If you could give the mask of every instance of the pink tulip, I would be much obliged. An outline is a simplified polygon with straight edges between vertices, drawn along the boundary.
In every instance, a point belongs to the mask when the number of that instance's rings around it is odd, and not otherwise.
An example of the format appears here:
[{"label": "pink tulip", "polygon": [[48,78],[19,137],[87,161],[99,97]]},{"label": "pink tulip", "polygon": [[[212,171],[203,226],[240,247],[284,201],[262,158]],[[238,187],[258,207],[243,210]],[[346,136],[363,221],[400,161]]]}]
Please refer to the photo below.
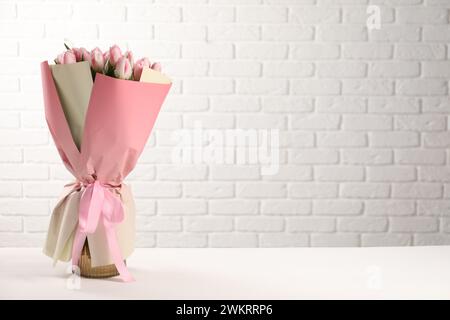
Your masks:
[{"label": "pink tulip", "polygon": [[65,52],[60,54],[55,61],[60,64],[68,64],[77,63],[75,54],[71,51],[67,51]]},{"label": "pink tulip", "polygon": [[132,52],[130,51],[126,51],[124,55],[130,62],[131,65],[134,65],[134,56]]},{"label": "pink tulip", "polygon": [[149,68],[150,66],[150,62],[148,58],[142,58],[138,60],[137,60],[135,64],[134,65],[134,69],[133,74],[134,80],[139,81],[142,73],[143,68],[145,67]]},{"label": "pink tulip", "polygon": [[118,62],[122,55],[121,49],[116,45],[115,45],[111,47],[109,51],[109,58],[110,64],[114,67]]},{"label": "pink tulip", "polygon": [[105,63],[108,61],[109,57],[109,51],[105,51],[103,54],[103,58]]},{"label": "pink tulip", "polygon": [[87,49],[81,48],[72,48],[71,50],[74,54],[76,58],[77,63],[78,62],[83,61],[83,49],[85,50]]},{"label": "pink tulip", "polygon": [[154,63],[153,63],[151,67],[151,69],[155,70],[156,71],[161,72],[162,68],[161,69],[161,64],[158,62]]},{"label": "pink tulip", "polygon": [[123,56],[118,61],[115,67],[114,74],[116,78],[123,79],[127,80],[131,78],[132,74],[132,67],[129,60]]},{"label": "pink tulip", "polygon": [[91,55],[89,51],[88,51],[84,48],[80,48],[80,49],[82,53],[82,61],[90,61],[91,59]]},{"label": "pink tulip", "polygon": [[97,46],[96,48],[92,50],[90,56],[91,56],[90,63],[93,70],[97,72],[102,72],[105,62],[103,57],[103,53],[101,51]]}]

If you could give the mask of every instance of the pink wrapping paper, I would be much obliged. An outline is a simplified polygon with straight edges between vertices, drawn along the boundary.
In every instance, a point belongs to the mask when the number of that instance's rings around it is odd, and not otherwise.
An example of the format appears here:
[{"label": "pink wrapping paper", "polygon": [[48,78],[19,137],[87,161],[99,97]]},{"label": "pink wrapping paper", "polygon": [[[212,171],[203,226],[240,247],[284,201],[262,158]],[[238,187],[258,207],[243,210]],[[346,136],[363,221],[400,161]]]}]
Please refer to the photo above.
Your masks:
[{"label": "pink wrapping paper", "polygon": [[[58,151],[65,166],[73,175],[81,186],[90,192],[89,197],[85,202],[80,204],[80,215],[83,207],[88,207],[79,219],[78,234],[83,224],[88,224],[88,229],[92,231],[92,221],[81,221],[82,216],[88,217],[90,208],[90,214],[102,214],[101,209],[94,207],[100,205],[97,198],[106,199],[110,202],[104,206],[103,217],[96,218],[95,227],[103,221],[103,228],[114,230],[114,224],[121,221],[120,216],[124,214],[122,206],[118,207],[116,201],[119,197],[115,197],[114,193],[121,188],[123,181],[135,166],[149,136],[171,84],[160,84],[116,79],[102,74],[97,74],[92,90],[87,111],[81,147],[79,151],[73,139],[61,105],[48,62],[41,62],[41,68],[46,120]],[[108,237],[104,240],[110,244],[112,240]],[[91,253],[95,260],[95,251]],[[105,209],[112,206],[109,211]]]}]

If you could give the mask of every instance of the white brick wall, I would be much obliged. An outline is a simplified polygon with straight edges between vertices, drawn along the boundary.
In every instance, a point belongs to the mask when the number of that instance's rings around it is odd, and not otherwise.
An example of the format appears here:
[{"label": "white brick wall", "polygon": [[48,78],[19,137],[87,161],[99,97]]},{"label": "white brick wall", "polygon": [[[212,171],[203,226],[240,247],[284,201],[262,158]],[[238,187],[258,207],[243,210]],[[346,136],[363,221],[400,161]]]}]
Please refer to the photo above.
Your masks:
[{"label": "white brick wall", "polygon": [[[372,246],[450,244],[450,153],[449,110],[450,45],[449,0],[176,0],[22,1],[0,0],[0,246],[38,246],[42,244],[51,210],[63,185],[71,178],[60,162],[44,121],[38,62],[52,59],[61,50],[64,37],[80,46],[105,48],[114,42],[134,50],[137,56],[148,55],[153,60],[160,60],[175,83],[136,170],[127,179],[134,191],[138,213],[138,246],[183,247]],[[198,120],[205,129],[279,129],[279,172],[271,176],[262,176],[258,165],[208,163],[180,165],[172,163],[173,133],[181,128],[193,128]],[[379,5],[381,14],[381,30],[370,30],[366,27],[367,5]]]}]

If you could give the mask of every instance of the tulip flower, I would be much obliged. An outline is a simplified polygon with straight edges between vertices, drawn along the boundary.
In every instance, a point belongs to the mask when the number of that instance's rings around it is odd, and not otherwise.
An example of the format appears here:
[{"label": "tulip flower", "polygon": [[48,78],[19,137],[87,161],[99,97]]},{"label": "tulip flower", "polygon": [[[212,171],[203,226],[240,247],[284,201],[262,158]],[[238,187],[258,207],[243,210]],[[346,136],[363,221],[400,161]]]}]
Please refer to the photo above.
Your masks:
[{"label": "tulip flower", "polygon": [[61,64],[66,64],[77,63],[75,54],[71,51],[67,51],[65,52],[60,54],[55,61],[56,63]]},{"label": "tulip flower", "polygon": [[133,76],[134,80],[139,81],[144,67],[150,68],[150,62],[148,58],[142,58],[138,60],[137,60],[134,66]]},{"label": "tulip flower", "polygon": [[111,66],[115,67],[122,55],[121,49],[116,45],[115,45],[111,47],[109,51],[109,61],[111,65]]},{"label": "tulip flower", "polygon": [[134,63],[134,56],[132,52],[130,51],[126,51],[124,55],[130,62],[130,63],[133,67]]},{"label": "tulip flower", "polygon": [[104,61],[103,54],[99,48],[98,47],[92,50],[90,55],[91,57],[90,64],[92,69],[96,72],[102,72],[104,67]]},{"label": "tulip flower", "polygon": [[91,59],[91,55],[89,51],[88,51],[84,48],[80,48],[80,49],[82,53],[82,61],[90,61]]},{"label": "tulip flower", "polygon": [[162,68],[161,69],[161,64],[158,62],[154,63],[153,63],[151,67],[151,69],[155,70],[156,71],[161,72]]},{"label": "tulip flower", "polygon": [[115,66],[114,73],[115,77],[120,79],[129,80],[132,76],[132,67],[129,60],[126,57],[122,56],[117,62]]},{"label": "tulip flower", "polygon": [[83,60],[83,49],[85,50],[87,49],[81,48],[72,48],[71,50],[74,54],[76,58],[76,62],[84,61]]}]

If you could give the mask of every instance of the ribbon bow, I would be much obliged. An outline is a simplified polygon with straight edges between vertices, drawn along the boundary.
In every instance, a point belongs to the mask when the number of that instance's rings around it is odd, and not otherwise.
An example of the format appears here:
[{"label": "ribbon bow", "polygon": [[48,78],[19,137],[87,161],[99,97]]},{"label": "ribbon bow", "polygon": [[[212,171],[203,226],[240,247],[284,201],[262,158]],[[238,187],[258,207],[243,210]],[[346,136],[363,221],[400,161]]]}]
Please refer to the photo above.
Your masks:
[{"label": "ribbon bow", "polygon": [[115,231],[115,225],[123,221],[124,217],[124,212],[122,204],[119,198],[110,191],[111,187],[96,180],[85,185],[85,189],[81,196],[79,208],[79,220],[72,250],[72,265],[78,265],[84,243],[88,234],[94,233],[97,229],[98,223],[102,223],[105,229],[106,237],[111,256],[117,269],[120,274],[120,278],[125,282],[129,282],[134,281],[123,260]]}]

